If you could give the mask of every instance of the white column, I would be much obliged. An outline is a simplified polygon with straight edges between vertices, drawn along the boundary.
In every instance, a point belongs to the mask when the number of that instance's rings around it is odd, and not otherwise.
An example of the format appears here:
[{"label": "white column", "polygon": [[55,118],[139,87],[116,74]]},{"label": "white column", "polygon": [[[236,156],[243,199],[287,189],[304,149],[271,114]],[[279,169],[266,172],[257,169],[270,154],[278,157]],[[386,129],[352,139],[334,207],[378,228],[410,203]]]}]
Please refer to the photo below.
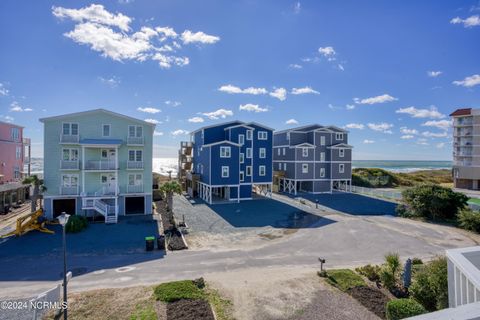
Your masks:
[{"label": "white column", "polygon": [[237,203],[241,202],[240,201],[240,185],[238,185],[237,188]]},{"label": "white column", "polygon": [[[115,183],[116,181],[115,188],[115,196],[118,196],[119,183],[118,180],[118,147],[115,147]],[[143,151],[142,153],[142,159],[143,157]],[[116,204],[116,199],[115,202]]]},{"label": "white column", "polygon": [[85,193],[86,195],[85,186],[85,146],[82,146],[82,193]]}]

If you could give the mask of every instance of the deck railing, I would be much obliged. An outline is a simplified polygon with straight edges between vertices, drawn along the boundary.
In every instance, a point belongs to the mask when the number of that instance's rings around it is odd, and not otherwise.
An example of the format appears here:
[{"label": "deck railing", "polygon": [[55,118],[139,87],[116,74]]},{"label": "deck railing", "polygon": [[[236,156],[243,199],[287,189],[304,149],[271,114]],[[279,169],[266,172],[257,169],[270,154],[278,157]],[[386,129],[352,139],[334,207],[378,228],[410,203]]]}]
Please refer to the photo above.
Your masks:
[{"label": "deck railing", "polygon": [[67,170],[78,170],[79,168],[79,160],[61,160],[60,163],[60,169]]},{"label": "deck railing", "polygon": [[127,145],[143,145],[144,143],[144,137],[127,137]]},{"label": "deck railing", "polygon": [[78,195],[79,193],[79,186],[60,186],[60,194],[63,195]]},{"label": "deck railing", "polygon": [[143,193],[144,191],[143,192],[144,188],[142,183],[141,185],[127,185],[127,193]]},{"label": "deck railing", "polygon": [[116,170],[116,162],[113,160],[87,160],[85,166],[85,170]]},{"label": "deck railing", "polygon": [[61,134],[60,137],[60,142],[63,143],[78,143],[79,141],[79,135],[71,135]]},{"label": "deck railing", "polygon": [[143,161],[127,161],[127,169],[142,169],[144,168],[144,164]]}]

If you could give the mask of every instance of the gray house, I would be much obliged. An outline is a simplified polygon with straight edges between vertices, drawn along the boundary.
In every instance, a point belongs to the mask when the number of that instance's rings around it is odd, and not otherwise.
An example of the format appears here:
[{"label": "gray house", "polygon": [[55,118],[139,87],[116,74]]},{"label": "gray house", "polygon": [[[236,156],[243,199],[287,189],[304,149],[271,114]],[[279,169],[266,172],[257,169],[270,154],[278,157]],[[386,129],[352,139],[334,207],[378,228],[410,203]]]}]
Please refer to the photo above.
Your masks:
[{"label": "gray house", "polygon": [[275,132],[273,143],[273,168],[279,178],[279,190],[295,194],[299,191],[313,193],[329,193],[334,190],[345,191],[350,191],[351,184],[352,156],[352,147],[348,143],[348,131],[334,126],[325,126],[314,124]]}]

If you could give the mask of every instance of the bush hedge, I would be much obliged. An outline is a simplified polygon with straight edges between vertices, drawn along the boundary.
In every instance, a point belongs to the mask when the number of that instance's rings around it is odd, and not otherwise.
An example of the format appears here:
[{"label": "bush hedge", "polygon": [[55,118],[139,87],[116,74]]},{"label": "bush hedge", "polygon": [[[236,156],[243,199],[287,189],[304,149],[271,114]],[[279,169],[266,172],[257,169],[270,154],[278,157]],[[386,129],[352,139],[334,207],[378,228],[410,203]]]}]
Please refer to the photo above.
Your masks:
[{"label": "bush hedge", "polygon": [[423,305],[426,310],[433,311],[443,309],[448,307],[448,288],[447,265],[447,261],[445,257],[439,257],[424,265],[424,267],[416,272],[411,286],[409,290],[413,298]]},{"label": "bush hedge", "polygon": [[362,267],[359,267],[355,269],[355,271],[369,279],[371,281],[379,281],[380,279],[379,272],[380,274],[381,268],[381,267],[377,265],[371,265],[369,264]]},{"label": "bush hedge", "polygon": [[88,223],[87,218],[83,216],[73,215],[71,216],[70,216],[67,223],[65,227],[65,231],[68,233],[77,233],[87,228],[88,227]]},{"label": "bush hedge", "polygon": [[386,316],[388,320],[398,320],[426,313],[427,311],[421,304],[416,301],[412,299],[395,299],[388,302],[386,308]]},{"label": "bush hedge", "polygon": [[469,209],[464,209],[459,212],[457,216],[457,220],[459,227],[460,227],[467,230],[472,231],[479,233],[480,233],[480,213]]}]

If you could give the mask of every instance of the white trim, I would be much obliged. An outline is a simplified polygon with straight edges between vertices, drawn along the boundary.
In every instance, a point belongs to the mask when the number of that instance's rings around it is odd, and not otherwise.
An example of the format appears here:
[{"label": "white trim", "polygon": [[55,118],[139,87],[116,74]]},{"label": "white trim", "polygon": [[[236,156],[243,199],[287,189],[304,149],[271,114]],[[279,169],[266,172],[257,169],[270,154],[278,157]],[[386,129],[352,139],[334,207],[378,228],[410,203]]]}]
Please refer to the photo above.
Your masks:
[{"label": "white trim", "polygon": [[253,149],[251,146],[250,148],[246,148],[246,158],[248,159],[252,159],[253,155],[253,150],[251,149]]},{"label": "white trim", "polygon": [[254,130],[250,129],[246,131],[246,140],[253,140],[253,131]]},{"label": "white trim", "polygon": [[[266,131],[258,131],[257,134],[257,139],[260,140],[268,140],[268,132]],[[264,137],[262,136],[265,135]]]},{"label": "white trim", "polygon": [[[243,127],[253,130],[256,128],[251,127],[244,123],[236,125],[232,126],[229,126],[223,129],[225,130],[229,130],[240,127]],[[221,126],[221,124],[220,124],[216,126]]]},{"label": "white trim", "polygon": [[[264,165],[260,165],[259,168],[259,176],[266,176],[266,166]],[[263,167],[263,175],[262,172],[261,167],[262,169]]]},{"label": "white trim", "polygon": [[[239,134],[238,137],[238,144],[243,146],[245,143],[245,135],[243,134]],[[241,137],[242,139],[239,138]]]},{"label": "white trim", "polygon": [[[261,159],[265,159],[266,157],[266,148],[259,148],[259,158]],[[262,149],[263,151],[263,157],[262,154]]]},{"label": "white trim", "polygon": [[229,146],[220,146],[220,158],[231,158],[231,147]]},{"label": "white trim", "polygon": [[[221,178],[229,178],[229,166],[221,166]],[[226,175],[224,175],[225,170],[226,168]]]},{"label": "white trim", "polygon": [[239,147],[241,147],[241,145],[237,143],[231,142],[233,141],[224,140],[222,141],[216,142],[208,144],[205,144],[201,146],[204,147],[209,147],[217,145],[227,143],[225,144],[229,144]]}]

